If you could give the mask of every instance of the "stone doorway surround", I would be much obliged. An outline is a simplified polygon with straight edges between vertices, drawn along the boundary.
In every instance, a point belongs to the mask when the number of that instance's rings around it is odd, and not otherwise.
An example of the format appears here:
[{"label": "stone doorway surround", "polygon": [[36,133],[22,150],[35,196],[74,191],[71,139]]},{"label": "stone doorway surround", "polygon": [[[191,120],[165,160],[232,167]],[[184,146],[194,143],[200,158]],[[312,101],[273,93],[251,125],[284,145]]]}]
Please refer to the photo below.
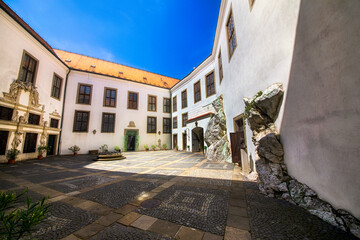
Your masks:
[{"label": "stone doorway surround", "polygon": [[124,143],[123,150],[124,152],[128,151],[128,140],[129,136],[135,136],[135,149],[132,151],[139,151],[139,129],[124,129]]}]

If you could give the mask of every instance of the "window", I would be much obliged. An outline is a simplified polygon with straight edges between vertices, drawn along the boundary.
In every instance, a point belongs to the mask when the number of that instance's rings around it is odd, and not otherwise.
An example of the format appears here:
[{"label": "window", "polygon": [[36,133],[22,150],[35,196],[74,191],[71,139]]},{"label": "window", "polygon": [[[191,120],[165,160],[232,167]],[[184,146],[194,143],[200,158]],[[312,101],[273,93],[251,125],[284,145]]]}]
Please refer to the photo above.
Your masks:
[{"label": "window", "polygon": [[183,115],[182,113],[182,127],[186,127],[186,122],[188,119],[188,113],[184,113]]},{"label": "window", "polygon": [[163,133],[171,133],[171,118],[163,118]]},{"label": "window", "polygon": [[177,121],[177,117],[174,117],[173,120],[173,129],[175,129],[179,126],[176,125],[178,125]]},{"label": "window", "polygon": [[148,111],[156,111],[156,106],[157,98],[158,97],[149,95],[148,98]]},{"label": "window", "polygon": [[102,126],[101,131],[104,132],[112,133],[114,132],[115,118],[115,114],[111,113],[103,113],[102,116]]},{"label": "window", "polygon": [[73,131],[76,132],[87,132],[88,130],[89,116],[90,112],[84,111],[75,111],[75,115],[74,122]]},{"label": "window", "polygon": [[54,74],[53,79],[52,87],[51,96],[55,98],[60,99],[60,95],[62,80],[63,79],[58,76],[59,75]]},{"label": "window", "polygon": [[36,151],[37,135],[39,134],[33,133],[26,133],[25,140],[24,144],[23,153],[32,153]]},{"label": "window", "polygon": [[221,84],[223,77],[222,59],[221,52],[220,50],[218,57],[218,61],[219,73],[219,78]]},{"label": "window", "polygon": [[105,87],[104,94],[104,103],[103,105],[107,107],[116,107],[117,90],[116,89],[106,88]]},{"label": "window", "polygon": [[182,100],[181,98],[182,104],[182,108],[186,108],[187,106],[187,90],[183,90],[185,91],[182,91],[181,96]]},{"label": "window", "polygon": [[147,117],[147,133],[156,133],[156,117]]},{"label": "window", "polygon": [[28,119],[28,124],[37,125],[41,124],[40,123],[40,115],[30,113]]},{"label": "window", "polygon": [[215,94],[215,85],[214,76],[214,72],[211,73],[206,76],[206,93],[207,97],[211,96],[211,95]]},{"label": "window", "polygon": [[53,119],[53,117],[50,121],[50,127],[57,128],[58,128],[59,124],[59,120],[57,119]]},{"label": "window", "polygon": [[233,17],[232,10],[231,12],[226,25],[227,29],[228,44],[229,60],[233,54],[234,51],[237,45],[236,40],[236,36]]},{"label": "window", "polygon": [[92,86],[90,85],[79,84],[78,90],[78,94],[77,103],[80,104],[91,104],[91,96]]},{"label": "window", "polygon": [[28,54],[26,53],[24,53],[20,69],[19,78],[20,81],[26,82],[34,84],[35,77],[37,65],[37,61]]},{"label": "window", "polygon": [[0,120],[5,120],[10,121],[12,120],[13,110],[13,109],[1,106],[0,107]]},{"label": "window", "polygon": [[138,93],[134,92],[128,92],[128,109],[136,109],[137,111],[138,107]]},{"label": "window", "polygon": [[163,98],[163,112],[166,113],[170,113],[171,111],[171,102],[170,98]]},{"label": "window", "polygon": [[173,112],[176,112],[177,110],[177,96],[174,96],[173,99]]},{"label": "window", "polygon": [[200,80],[194,84],[194,103],[195,103],[201,100],[201,91]]},{"label": "window", "polygon": [[7,131],[0,131],[0,155],[5,155],[6,153],[7,148],[7,144],[9,132]]}]

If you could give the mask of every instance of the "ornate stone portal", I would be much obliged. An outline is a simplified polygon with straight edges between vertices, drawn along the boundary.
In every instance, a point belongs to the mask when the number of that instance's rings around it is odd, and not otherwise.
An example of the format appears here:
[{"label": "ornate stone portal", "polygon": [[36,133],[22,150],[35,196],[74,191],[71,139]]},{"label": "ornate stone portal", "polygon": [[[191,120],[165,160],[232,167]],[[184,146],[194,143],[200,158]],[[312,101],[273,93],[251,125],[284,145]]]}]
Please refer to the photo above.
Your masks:
[{"label": "ornate stone portal", "polygon": [[346,211],[341,209],[337,210],[328,203],[318,198],[317,194],[306,185],[299,182],[295,179],[288,175],[287,169],[284,160],[284,152],[283,147],[280,141],[280,136],[274,124],[276,120],[281,106],[284,93],[282,84],[273,84],[264,91],[259,93],[250,99],[244,98],[246,108],[245,112],[250,128],[253,133],[252,141],[256,147],[256,167],[258,174],[258,186],[261,192],[266,195],[272,197],[280,198],[302,207],[325,221],[346,231],[350,232],[360,238],[360,221]]},{"label": "ornate stone portal", "polygon": [[37,108],[41,106],[39,103],[39,94],[35,86],[31,85],[33,84],[27,82],[23,82],[19,80],[15,80],[10,84],[10,89],[8,93],[3,92],[4,98],[5,100],[9,100],[12,102],[18,102],[18,98],[22,90],[30,93],[29,104],[29,105],[34,107]]}]

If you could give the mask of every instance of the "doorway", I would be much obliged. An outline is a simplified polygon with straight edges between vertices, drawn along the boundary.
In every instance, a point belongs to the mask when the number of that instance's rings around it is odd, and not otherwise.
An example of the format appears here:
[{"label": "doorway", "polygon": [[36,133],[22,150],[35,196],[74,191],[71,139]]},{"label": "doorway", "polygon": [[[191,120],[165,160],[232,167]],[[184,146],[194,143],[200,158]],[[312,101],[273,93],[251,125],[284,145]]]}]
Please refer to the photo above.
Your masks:
[{"label": "doorway", "polygon": [[138,130],[125,130],[124,139],[124,151],[138,151],[139,141],[139,139]]},{"label": "doorway", "polygon": [[48,140],[48,144],[47,155],[50,156],[55,154],[56,147],[56,143],[57,135],[49,135]]},{"label": "doorway", "polygon": [[230,137],[232,156],[232,162],[235,163],[239,163],[240,166],[243,166],[246,160],[247,159],[242,159],[242,152],[247,153],[246,139],[245,136],[245,123],[243,114],[240,115],[234,118],[234,133],[230,133]]},{"label": "doorway", "polygon": [[192,129],[192,152],[203,152],[204,148],[204,141],[203,132],[203,128],[199,127],[195,127],[197,128]]},{"label": "doorway", "polygon": [[177,135],[178,134],[173,134],[173,149],[174,149],[178,146]]},{"label": "doorway", "polygon": [[185,133],[182,134],[182,138],[183,150],[186,151],[187,149],[187,134]]}]

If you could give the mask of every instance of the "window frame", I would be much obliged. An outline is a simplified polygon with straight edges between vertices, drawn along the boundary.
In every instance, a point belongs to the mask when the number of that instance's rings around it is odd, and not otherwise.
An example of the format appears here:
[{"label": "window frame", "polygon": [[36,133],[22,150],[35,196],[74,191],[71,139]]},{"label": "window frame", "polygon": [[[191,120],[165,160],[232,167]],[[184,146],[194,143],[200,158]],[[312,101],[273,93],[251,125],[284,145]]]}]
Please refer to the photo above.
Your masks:
[{"label": "window frame", "polygon": [[[92,101],[92,95],[93,89],[93,85],[89,84],[82,83],[78,83],[77,95],[76,100],[76,104],[87,105],[91,105]],[[79,100],[80,94],[80,90],[81,86],[90,87],[90,90],[89,103],[80,103]],[[86,95],[88,94],[83,94]]]},{"label": "window frame", "polygon": [[[132,110],[138,110],[139,108],[139,92],[132,91],[128,91],[127,102],[127,109]],[[136,108],[129,108],[130,98],[130,94],[134,94],[133,93],[137,94],[136,104]]]},{"label": "window frame", "polygon": [[[10,110],[11,111],[7,112],[6,117],[6,119],[3,119],[2,116],[3,116],[1,113],[0,115],[0,120],[5,121],[12,121],[12,118],[14,113],[14,109],[9,107],[3,106],[1,104],[0,109],[3,108],[5,108]],[[2,114],[3,112],[1,111]],[[6,111],[8,111],[7,109]],[[5,114],[3,115],[5,116]]]},{"label": "window frame", "polygon": [[[104,87],[103,105],[103,107],[107,107],[116,108],[117,104],[117,90],[116,88]],[[115,93],[114,106],[108,105],[106,105],[107,94],[107,90],[114,91],[115,91]],[[111,104],[111,99],[112,99],[111,95],[111,91],[110,94],[110,102]]]},{"label": "window frame", "polygon": [[[40,125],[41,117],[41,115],[33,113],[30,112],[28,116],[27,123],[28,124],[38,126]],[[30,123],[30,120],[32,120],[31,116],[36,116],[36,118],[38,118],[37,121],[38,119],[37,123]]]},{"label": "window frame", "polygon": [[[148,99],[147,110],[151,112],[157,112],[157,97],[156,95],[152,95],[148,94]],[[155,98],[155,110],[150,110],[150,104],[154,104],[152,103],[150,103],[150,98]]]},{"label": "window frame", "polygon": [[[76,110],[75,109],[74,117],[73,128],[73,132],[78,133],[87,133],[89,129],[90,121],[90,111]],[[86,131],[79,131],[75,130],[76,121],[77,113],[79,112],[86,113],[84,112],[88,113],[87,126],[87,127]]]},{"label": "window frame", "polygon": [[[202,98],[201,93],[201,80],[199,79],[198,81],[193,84],[194,90],[194,104],[201,101]],[[199,84],[199,93],[200,99],[196,101],[196,96],[195,85],[198,84]]]},{"label": "window frame", "polygon": [[218,61],[219,77],[219,84],[221,84],[223,79],[223,72],[222,57],[221,51],[220,49],[218,56]]},{"label": "window frame", "polygon": [[[182,115],[182,127],[186,127],[187,123],[186,125],[186,121],[188,120],[188,112],[184,113]],[[184,117],[186,114],[186,119],[184,122]]]},{"label": "window frame", "polygon": [[[212,70],[212,71],[205,75],[205,80],[206,94],[206,98],[207,98],[214,95],[215,93],[216,95],[216,83],[214,70]],[[214,93],[213,93],[209,95],[208,92],[208,76],[211,76],[209,75],[213,75],[214,79],[213,81],[214,87]]]},{"label": "window frame", "polygon": [[[163,97],[163,113],[171,113],[171,98],[169,98]],[[169,100],[169,111],[167,111],[169,112],[165,111],[165,100]]]},{"label": "window frame", "polygon": [[[50,118],[50,122],[49,126],[53,128],[59,128],[59,126],[60,120],[56,118]],[[53,120],[56,121],[57,121],[57,127],[53,127],[52,124]]]},{"label": "window frame", "polygon": [[[22,152],[23,153],[34,153],[36,152],[36,148],[39,134],[38,133],[30,132],[26,132],[25,134],[23,147]],[[33,134],[37,135],[36,136],[36,138],[35,142],[34,151],[29,151],[28,147],[25,146],[27,146],[26,142],[27,144],[27,135],[28,137],[30,133],[31,135],[35,136]]]},{"label": "window frame", "polygon": [[[172,125],[172,121],[171,117],[163,117],[163,134],[171,134]],[[165,119],[169,120],[169,129],[168,133],[166,130],[165,132]]]},{"label": "window frame", "polygon": [[[24,61],[25,61],[25,56],[27,55],[33,60],[36,62],[35,69],[33,73],[33,75],[32,82],[30,82],[34,87],[36,83],[37,74],[39,66],[39,60],[36,58],[34,56],[24,49],[23,51],[21,60],[20,65],[18,76],[18,78],[17,79],[22,82],[28,82],[20,80],[20,78]],[[25,79],[26,80],[26,76]],[[28,70],[27,71],[28,73]],[[26,74],[27,76],[27,73]]]},{"label": "window frame", "polygon": [[[234,17],[232,9],[232,5],[230,8],[230,9],[225,26],[226,30],[227,41],[228,51],[228,57],[229,63],[237,47],[236,31],[235,28]],[[231,51],[230,44],[231,40],[229,34],[229,30],[228,28],[230,17],[232,20],[233,27],[232,36],[236,39],[234,40],[236,45],[233,48],[232,53]]]},{"label": "window frame", "polygon": [[[51,97],[55,99],[60,101],[61,97],[63,78],[59,76],[59,75],[54,72],[53,77],[52,85],[51,90]],[[60,79],[59,94],[59,96],[57,97],[53,95],[54,89],[55,78],[56,78]]]},{"label": "window frame", "polygon": [[[115,133],[115,129],[116,117],[116,113],[106,112],[102,112],[101,128],[101,133]],[[104,131],[104,116],[106,115],[113,115],[114,117],[113,116],[114,121],[113,122],[113,130],[111,131]]]},{"label": "window frame", "polygon": [[[147,133],[150,134],[156,134],[157,132],[157,117],[155,116],[147,116]],[[155,128],[154,132],[149,132],[149,119],[155,119]]]},{"label": "window frame", "polygon": [[[182,91],[181,94],[181,109],[187,108],[188,106],[187,93],[187,89],[186,89]],[[183,95],[184,97],[183,93],[185,93],[186,99],[185,98],[186,102],[186,106],[183,105],[184,103]]]},{"label": "window frame", "polygon": [[[172,129],[177,129],[178,127],[178,120],[176,115],[174,118],[173,116],[172,123]],[[176,118],[176,125],[174,124],[175,120]]]},{"label": "window frame", "polygon": [[176,112],[177,110],[177,95],[173,97],[172,98],[172,109],[173,107],[172,112]]}]

